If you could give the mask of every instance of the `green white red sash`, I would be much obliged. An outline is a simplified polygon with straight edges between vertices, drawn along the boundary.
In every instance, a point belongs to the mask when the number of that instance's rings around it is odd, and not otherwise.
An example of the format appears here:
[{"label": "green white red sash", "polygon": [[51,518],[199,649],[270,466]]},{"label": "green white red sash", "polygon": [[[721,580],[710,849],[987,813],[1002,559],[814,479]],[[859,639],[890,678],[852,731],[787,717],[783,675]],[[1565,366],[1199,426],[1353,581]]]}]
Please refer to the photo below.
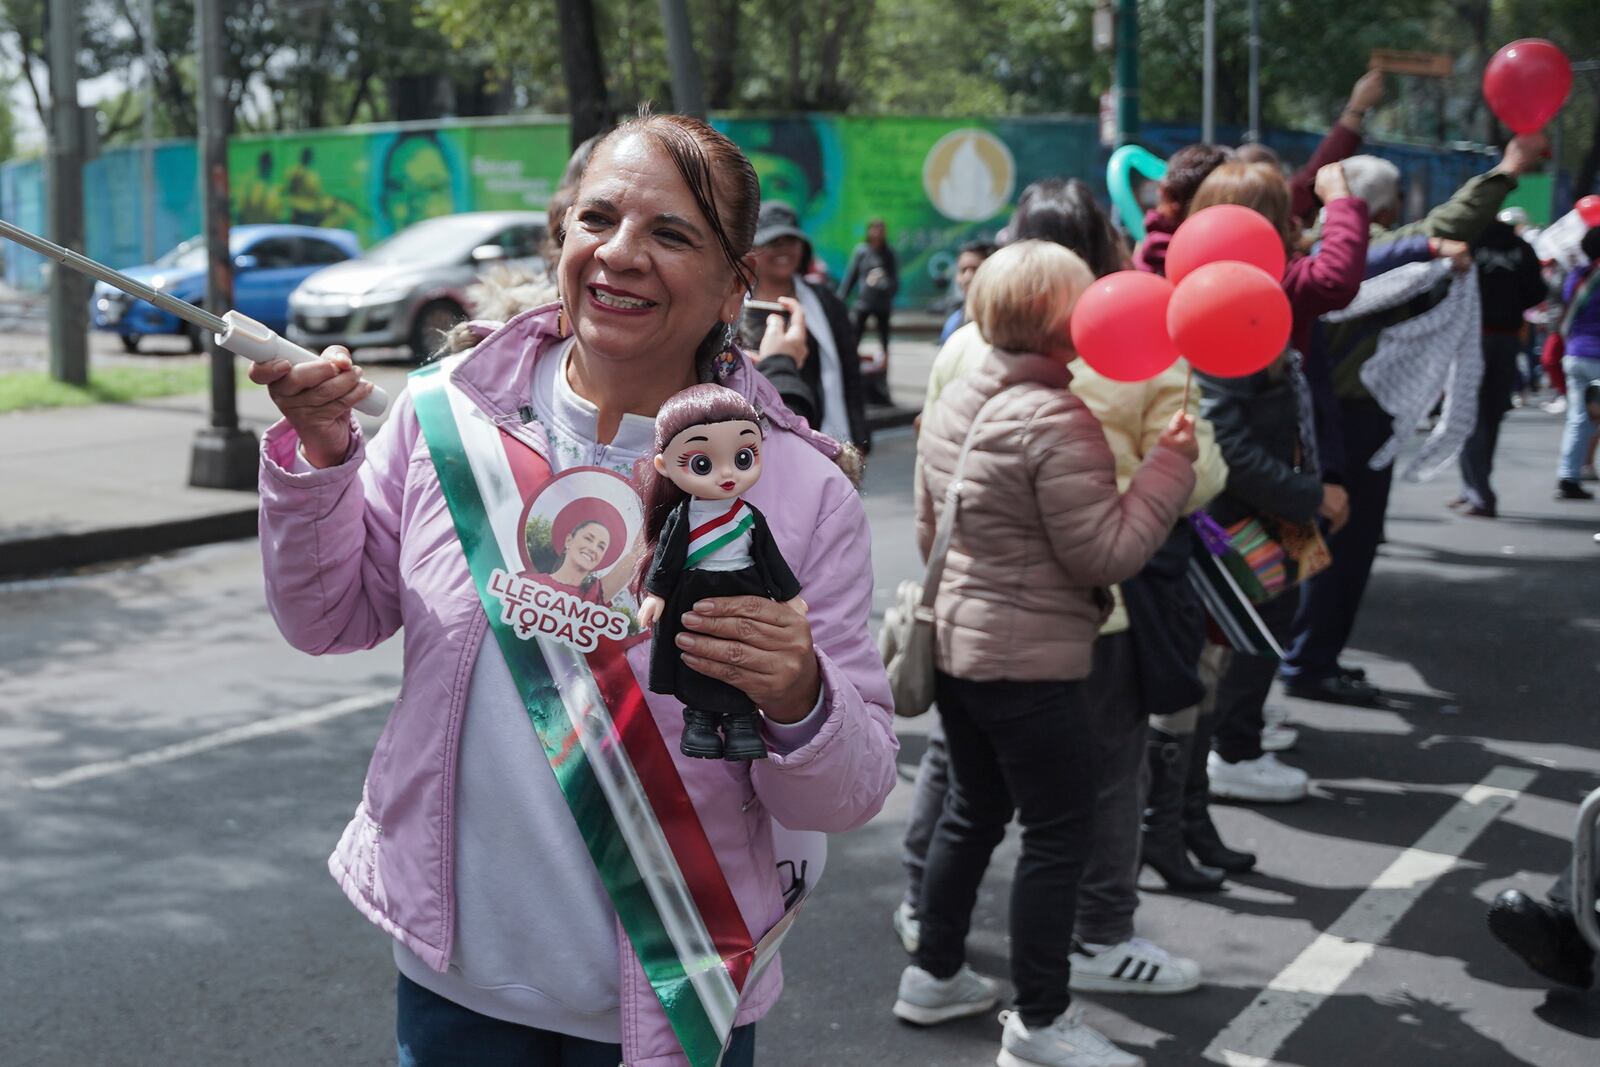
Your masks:
[{"label": "green white red sash", "polygon": [[522,507],[553,475],[540,453],[500,428],[449,382],[452,359],[415,371],[410,378],[415,410],[488,621],[554,773],[631,945],[692,1067],[715,1067],[725,1049],[743,991],[753,985],[792,922],[795,908],[757,944],[750,933],[625,655],[625,647],[604,626],[588,652],[518,625],[507,599],[519,568]]},{"label": "green white red sash", "polygon": [[749,533],[754,525],[754,516],[750,507],[741,499],[735,499],[732,506],[725,512],[690,531],[685,568],[691,568],[720,549]]}]

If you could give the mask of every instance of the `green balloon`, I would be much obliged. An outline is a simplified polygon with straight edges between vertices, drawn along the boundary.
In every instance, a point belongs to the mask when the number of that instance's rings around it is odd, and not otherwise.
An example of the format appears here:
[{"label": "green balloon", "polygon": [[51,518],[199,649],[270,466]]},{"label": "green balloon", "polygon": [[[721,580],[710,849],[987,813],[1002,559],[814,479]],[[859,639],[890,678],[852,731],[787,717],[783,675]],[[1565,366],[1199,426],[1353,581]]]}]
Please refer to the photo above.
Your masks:
[{"label": "green balloon", "polygon": [[1108,161],[1106,182],[1113,205],[1121,217],[1125,227],[1135,240],[1142,240],[1146,234],[1143,222],[1143,213],[1132,188],[1131,175],[1136,172],[1149,179],[1158,181],[1164,177],[1167,169],[1166,163],[1145,148],[1135,145],[1124,145],[1115,150]]}]

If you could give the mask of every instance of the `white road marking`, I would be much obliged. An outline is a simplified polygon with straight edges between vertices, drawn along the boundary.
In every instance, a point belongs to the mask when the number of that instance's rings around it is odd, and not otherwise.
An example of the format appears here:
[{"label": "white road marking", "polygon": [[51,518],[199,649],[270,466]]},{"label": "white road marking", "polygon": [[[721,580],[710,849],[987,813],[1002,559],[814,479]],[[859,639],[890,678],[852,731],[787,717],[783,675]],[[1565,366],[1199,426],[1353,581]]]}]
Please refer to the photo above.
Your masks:
[{"label": "white road marking", "polygon": [[217,748],[313,726],[340,717],[392,704],[396,695],[393,689],[373,690],[316,707],[250,723],[116,759],[85,764],[60,773],[31,779],[28,785],[37,790],[51,790],[128,771],[171,762]]},{"label": "white road marking", "polygon": [[1455,866],[1466,849],[1536,778],[1534,770],[1495,767],[1484,780],[1468,789],[1458,802],[1412,846],[1393,861],[1340,917],[1274,978],[1267,988],[1213,1040],[1204,1055],[1208,1061],[1234,1067],[1271,1067],[1273,1057],[1296,1029],[1364,963],[1435,880]]}]

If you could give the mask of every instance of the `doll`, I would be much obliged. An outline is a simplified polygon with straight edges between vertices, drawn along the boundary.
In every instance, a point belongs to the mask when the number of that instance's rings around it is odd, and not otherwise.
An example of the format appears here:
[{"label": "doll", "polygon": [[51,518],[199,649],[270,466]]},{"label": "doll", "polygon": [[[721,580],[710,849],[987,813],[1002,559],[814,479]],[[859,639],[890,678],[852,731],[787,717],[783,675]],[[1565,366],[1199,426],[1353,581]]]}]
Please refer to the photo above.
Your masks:
[{"label": "doll", "polygon": [[662,406],[656,418],[654,459],[645,473],[645,539],[654,556],[645,577],[640,622],[654,627],[649,680],[650,691],[676,696],[685,705],[681,750],[685,756],[745,761],[766,757],[756,705],[742,690],[684,666],[676,642],[683,614],[705,598],[754,595],[788,603],[797,601],[801,588],[779,550],[761,513],[741,498],[760,479],[762,434],[759,414],[744,396],[720,385],[701,384],[677,393]]}]

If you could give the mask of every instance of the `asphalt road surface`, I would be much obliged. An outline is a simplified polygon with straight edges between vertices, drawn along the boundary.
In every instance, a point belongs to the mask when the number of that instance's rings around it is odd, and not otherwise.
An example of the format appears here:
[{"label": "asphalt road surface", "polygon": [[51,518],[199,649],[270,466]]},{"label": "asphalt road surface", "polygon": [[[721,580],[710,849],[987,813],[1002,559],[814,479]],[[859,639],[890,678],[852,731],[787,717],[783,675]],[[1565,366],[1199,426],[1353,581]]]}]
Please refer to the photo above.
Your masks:
[{"label": "asphalt road surface", "polygon": [[[399,642],[360,655],[311,659],[286,648],[263,607],[257,544],[242,541],[86,575],[0,586],[0,1065],[392,1064],[393,970],[384,936],[355,915],[325,872],[325,858],[358,799],[364,767],[399,677]],[[1484,932],[1484,905],[1507,885],[1541,893],[1564,862],[1577,801],[1600,782],[1600,545],[1600,506],[1551,501],[1557,421],[1535,410],[1514,413],[1501,443],[1502,519],[1459,519],[1443,508],[1450,481],[1398,487],[1385,547],[1351,656],[1398,699],[1381,711],[1291,704],[1303,741],[1290,759],[1312,771],[1314,798],[1285,808],[1218,807],[1225,836],[1262,854],[1261,871],[1208,898],[1148,893],[1138,916],[1142,934],[1204,963],[1206,985],[1189,996],[1090,998],[1090,1020],[1155,1066],[1201,1064],[1593,1067],[1600,1058],[1600,996],[1551,990],[1498,948]],[[788,993],[758,1032],[762,1064],[980,1065],[992,1063],[999,1031],[992,1017],[915,1031],[888,1015],[903,957],[888,922],[902,887],[897,848],[910,790],[905,781],[873,824],[833,840],[827,875],[785,950]],[[882,436],[867,479],[880,609],[896,581],[917,571],[911,528],[909,430]],[[1004,976],[1012,840],[998,854],[979,902],[970,949],[975,967]],[[902,723],[902,778],[914,770],[928,722]]]}]

